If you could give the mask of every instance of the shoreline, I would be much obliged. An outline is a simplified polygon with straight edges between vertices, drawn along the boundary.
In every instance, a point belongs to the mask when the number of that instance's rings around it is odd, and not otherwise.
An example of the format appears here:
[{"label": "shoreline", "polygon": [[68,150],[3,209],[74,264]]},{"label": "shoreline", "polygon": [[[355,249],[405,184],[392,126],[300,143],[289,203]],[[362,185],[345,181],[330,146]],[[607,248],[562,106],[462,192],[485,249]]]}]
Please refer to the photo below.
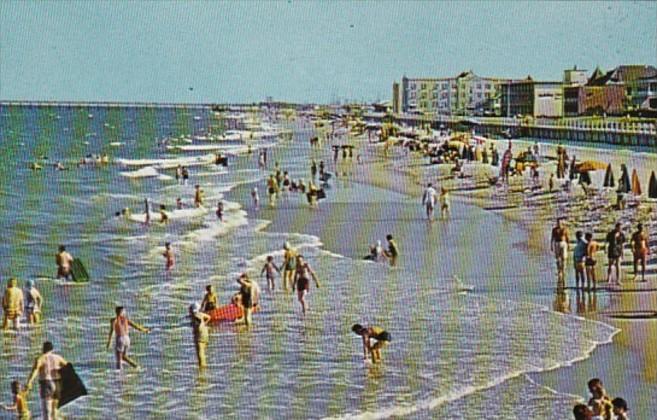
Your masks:
[{"label": "shoreline", "polygon": [[[572,369],[588,360],[594,359],[601,348],[613,346],[622,330],[597,316],[589,314],[583,316],[573,313],[565,316],[573,316],[586,319],[617,329],[606,342],[593,343],[591,348],[586,355],[551,368],[534,372],[529,371],[510,376],[500,383],[522,376],[547,389],[551,389],[564,395],[577,396],[582,400],[586,395],[579,390],[585,390],[586,382],[589,378],[580,376],[576,378],[580,385],[577,392],[571,392],[558,387],[551,388],[548,384],[542,381],[543,375]],[[349,183],[369,185],[394,191],[402,194],[410,200],[413,200],[420,195],[423,183],[419,182],[420,174],[412,174],[406,173],[391,184],[387,180],[367,177],[377,171],[371,170],[359,175],[360,179],[347,181]],[[304,229],[287,229],[282,227],[290,223],[277,223],[275,217],[263,217],[271,221],[263,231],[280,233],[291,232],[314,235],[317,233]],[[520,228],[527,232],[528,237],[532,236],[532,232],[522,220],[511,216],[506,211],[498,212],[487,211],[486,213],[496,213],[501,217],[509,220]],[[464,196],[455,194],[454,201],[484,209],[483,201],[468,196],[466,191]],[[539,305],[549,311],[555,311],[541,296],[532,296],[524,302]],[[369,162],[361,167],[366,168],[370,164],[379,166],[380,171],[390,171],[390,166],[394,166],[394,162],[381,159],[375,162]],[[529,252],[546,253],[546,242],[541,243],[534,249],[528,249]],[[323,248],[330,252],[340,252],[333,249],[330,244],[325,242],[324,238],[318,235],[323,243]],[[274,214],[279,215],[279,208],[270,211]],[[418,204],[418,213],[422,212]],[[261,212],[257,218],[263,218]],[[604,372],[600,372],[600,376],[604,376]],[[550,268],[554,271],[552,264]]]}]

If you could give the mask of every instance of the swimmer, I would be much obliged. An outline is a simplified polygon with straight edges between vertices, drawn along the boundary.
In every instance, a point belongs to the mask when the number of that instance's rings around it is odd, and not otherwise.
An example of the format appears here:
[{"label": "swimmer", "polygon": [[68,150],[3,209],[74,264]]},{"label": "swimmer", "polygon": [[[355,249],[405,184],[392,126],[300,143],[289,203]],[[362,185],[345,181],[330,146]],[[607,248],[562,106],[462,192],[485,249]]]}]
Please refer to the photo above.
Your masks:
[{"label": "swimmer", "polygon": [[271,207],[275,206],[276,199],[276,195],[278,190],[278,188],[276,180],[272,174],[268,179],[267,184],[269,199],[269,203]]},{"label": "swimmer", "polygon": [[133,322],[126,315],[124,307],[118,305],[115,309],[116,317],[111,319],[110,324],[110,329],[107,342],[107,349],[111,348],[110,347],[112,336],[115,335],[115,345],[116,367],[117,371],[122,369],[122,362],[124,361],[134,368],[138,367],[137,363],[132,360],[127,356],[127,352],[130,346],[129,327],[134,328],[143,333],[150,333],[149,329]]},{"label": "swimmer", "polygon": [[[382,328],[376,326],[364,327],[359,324],[354,324],[352,327],[352,331],[356,334],[362,337],[364,361],[368,359],[368,353],[370,353],[372,358],[373,363],[381,362],[382,358],[381,353],[381,349],[388,345],[391,340],[390,334]],[[372,346],[371,339],[377,340]]]},{"label": "swimmer", "polygon": [[40,293],[36,288],[33,280],[28,280],[26,289],[24,293],[25,301],[25,309],[27,320],[29,324],[35,324],[39,322],[40,318],[43,301],[42,297]]},{"label": "swimmer", "polygon": [[181,169],[181,171],[182,181],[184,185],[187,185],[189,177],[189,172],[187,168],[188,167],[183,166]]},{"label": "swimmer", "polygon": [[182,166],[180,165],[179,164],[176,168],[175,174],[175,178],[178,184],[181,184],[182,182]]},{"label": "swimmer", "polygon": [[145,224],[148,225],[150,224],[150,202],[148,198],[147,197],[144,201],[145,209]]},{"label": "swimmer", "polygon": [[179,196],[176,200],[176,209],[178,210],[182,210],[184,207],[184,205],[181,198]]},{"label": "swimmer", "polygon": [[203,191],[200,187],[201,186],[197,184],[196,186],[195,184],[195,195],[194,199],[195,207],[200,209],[203,205],[204,192]]},{"label": "swimmer", "polygon": [[17,285],[17,279],[13,278],[10,278],[6,289],[2,299],[3,319],[3,324],[2,329],[7,330],[9,326],[9,322],[12,322],[15,330],[20,330],[20,318],[23,314],[24,302],[24,296],[22,290]]},{"label": "swimmer", "polygon": [[212,285],[206,285],[206,293],[201,303],[200,307],[202,312],[207,313],[217,308],[218,306],[218,299],[216,294]]},{"label": "swimmer", "polygon": [[267,283],[270,291],[273,291],[275,288],[274,277],[276,271],[280,276],[281,271],[279,267],[277,267],[273,260],[273,256],[267,256],[267,259],[261,271],[261,275],[266,274]]},{"label": "swimmer", "polygon": [[645,282],[646,260],[650,252],[648,244],[648,237],[643,228],[643,224],[639,223],[637,226],[637,231],[632,235],[631,240],[633,255],[633,261],[634,275],[633,280],[636,280],[638,275],[638,264],[641,263],[641,270],[642,282]]},{"label": "swimmer", "polygon": [[292,288],[297,290],[297,296],[302,308],[303,315],[305,315],[307,310],[307,304],[305,298],[310,290],[310,276],[315,282],[317,288],[321,288],[320,283],[314,271],[304,259],[302,255],[297,256],[297,264]]},{"label": "swimmer", "polygon": [[58,268],[56,278],[58,279],[63,278],[67,280],[71,280],[72,276],[70,268],[72,263],[74,259],[66,250],[65,245],[59,245],[59,252],[56,256],[56,264]]},{"label": "swimmer", "polygon": [[207,366],[206,357],[206,349],[209,342],[209,335],[208,324],[211,319],[209,315],[200,311],[200,307],[196,302],[189,307],[194,343],[199,367],[203,368]]},{"label": "swimmer", "polygon": [[165,269],[168,273],[169,272],[171,271],[175,264],[175,257],[173,251],[172,251],[170,242],[165,243],[165,252],[162,254],[165,259]]},{"label": "swimmer", "polygon": [[161,217],[160,223],[163,224],[167,224],[169,221],[169,217],[166,212],[166,206],[164,205],[160,205],[160,219]]},{"label": "swimmer", "polygon": [[0,407],[7,411],[15,411],[17,414],[17,420],[28,420],[32,418],[28,407],[27,398],[27,389],[22,389],[19,381],[12,381],[11,386],[11,390],[13,397],[13,401],[11,405],[0,404]]}]

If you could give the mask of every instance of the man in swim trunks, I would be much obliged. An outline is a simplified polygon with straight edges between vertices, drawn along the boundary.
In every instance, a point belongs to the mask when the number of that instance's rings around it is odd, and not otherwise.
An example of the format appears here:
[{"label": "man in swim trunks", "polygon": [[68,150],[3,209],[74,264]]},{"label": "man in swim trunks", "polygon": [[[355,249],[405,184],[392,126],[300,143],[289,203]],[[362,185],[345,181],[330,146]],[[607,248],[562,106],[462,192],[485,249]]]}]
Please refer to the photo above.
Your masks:
[{"label": "man in swim trunks", "polygon": [[449,215],[451,214],[450,206],[449,194],[447,189],[443,187],[441,187],[441,192],[439,198],[440,205],[441,207],[441,218],[444,219]]},{"label": "man in swim trunks", "polygon": [[216,214],[218,219],[222,222],[224,221],[223,216],[224,206],[222,201],[219,201],[217,205]]},{"label": "man in swim trunks", "polygon": [[564,225],[561,218],[557,219],[555,227],[552,230],[551,237],[550,248],[558,262],[560,255],[559,243],[562,241],[562,237],[564,237],[566,243],[569,243],[569,238],[568,229]]},{"label": "man in swim trunks", "polygon": [[[391,340],[390,334],[382,328],[376,326],[364,327],[359,324],[354,324],[352,327],[352,331],[356,334],[362,337],[364,360],[367,360],[368,356],[368,351],[371,355],[373,364],[382,361],[381,349],[388,345]],[[372,346],[371,339],[377,340]]]},{"label": "man in swim trunks", "polygon": [[607,234],[606,238],[607,244],[608,263],[607,278],[607,282],[610,282],[610,277],[612,268],[615,268],[616,274],[616,284],[621,285],[620,261],[623,254],[623,248],[626,238],[622,232],[620,223],[616,223],[615,228]]},{"label": "man in swim trunks", "polygon": [[433,218],[433,214],[436,201],[437,192],[433,187],[431,183],[428,183],[427,187],[424,191],[422,199],[422,204],[425,206],[426,210],[427,219],[432,222]]},{"label": "man in swim trunks", "polygon": [[71,265],[73,261],[73,257],[66,250],[65,245],[59,245],[59,252],[56,256],[56,263],[58,268],[57,275],[57,279],[63,278],[67,280],[70,280],[72,276],[70,271]]},{"label": "man in swim trunks", "polygon": [[251,195],[253,202],[254,207],[257,211],[259,207],[259,196],[257,187],[254,187],[251,192]]},{"label": "man in swim trunks", "polygon": [[638,264],[640,261],[642,270],[641,274],[642,278],[642,282],[646,282],[645,278],[646,260],[649,253],[648,240],[648,235],[644,231],[643,226],[640,222],[637,226],[637,231],[632,235],[631,240],[633,253],[634,279],[636,281]]},{"label": "man in swim trunks", "polygon": [[293,283],[293,278],[296,268],[297,256],[297,252],[292,248],[288,242],[285,242],[284,247],[284,260],[282,265],[283,267],[283,286],[285,291],[289,290],[290,285]]},{"label": "man in swim trunks", "polygon": [[310,277],[314,280],[317,287],[319,288],[320,284],[314,271],[304,259],[302,255],[297,256],[297,264],[294,279],[293,290],[297,289],[297,296],[302,308],[303,313],[305,316],[307,309],[307,304],[305,298],[310,289]]},{"label": "man in swim trunks", "polygon": [[22,290],[17,285],[17,279],[11,278],[8,282],[7,287],[2,299],[3,319],[3,330],[8,329],[9,323],[11,321],[15,330],[20,330],[20,318],[23,314],[24,302],[24,296]]},{"label": "man in swim trunks", "polygon": [[397,245],[393,238],[394,237],[390,234],[386,235],[386,239],[388,243],[388,250],[384,252],[384,254],[390,261],[391,266],[395,266],[399,253]]},{"label": "man in swim trunks", "polygon": [[160,204],[160,223],[163,224],[167,224],[169,221],[169,217],[167,213],[166,212],[166,206],[162,204],[161,206]]},{"label": "man in swim trunks", "polygon": [[53,352],[53,344],[47,341],[43,343],[42,354],[36,359],[31,373],[26,386],[28,394],[32,387],[32,384],[38,374],[40,390],[42,418],[45,420],[54,420],[58,418],[57,412],[58,404],[61,392],[61,378],[59,370],[69,364],[66,360]]},{"label": "man in swim trunks", "polygon": [[132,327],[144,333],[150,333],[149,329],[135,323],[128,318],[123,307],[118,305],[115,309],[116,317],[110,321],[110,330],[107,342],[107,346],[108,350],[110,347],[112,336],[115,335],[115,345],[116,367],[117,371],[122,369],[122,362],[124,361],[134,368],[138,367],[137,363],[132,360],[127,356],[127,352],[130,346],[129,327]]},{"label": "man in swim trunks", "polygon": [[599,378],[594,378],[588,381],[588,388],[591,394],[591,397],[588,403],[589,406],[593,406],[596,401],[601,405],[602,415],[605,420],[612,420],[612,414],[613,406],[611,398],[607,394],[602,382]]},{"label": "man in swim trunks", "polygon": [[212,285],[206,285],[206,293],[201,303],[200,308],[201,312],[207,313],[217,308],[218,306],[218,299],[216,293],[215,293]]},{"label": "man in swim trunks", "polygon": [[43,300],[41,295],[34,285],[34,281],[30,279],[27,283],[27,287],[24,293],[25,301],[25,309],[27,320],[29,324],[34,324],[39,322]]}]

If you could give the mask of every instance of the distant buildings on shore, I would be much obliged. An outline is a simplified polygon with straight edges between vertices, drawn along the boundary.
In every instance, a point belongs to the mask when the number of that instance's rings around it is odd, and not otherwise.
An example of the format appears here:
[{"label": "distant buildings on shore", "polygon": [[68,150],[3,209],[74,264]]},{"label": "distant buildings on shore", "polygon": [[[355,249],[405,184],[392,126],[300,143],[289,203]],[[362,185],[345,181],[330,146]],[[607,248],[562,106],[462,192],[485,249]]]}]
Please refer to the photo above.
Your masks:
[{"label": "distant buildings on shore", "polygon": [[438,78],[411,78],[403,77],[401,83],[393,83],[392,111],[396,114],[405,113],[432,116],[441,115],[492,116],[524,116],[553,118],[598,115],[657,115],[657,68],[647,65],[621,65],[605,73],[597,67],[589,77],[587,71],[576,68],[565,70],[562,81],[538,81],[529,76],[524,79],[510,79],[478,76],[471,69],[454,77]]}]

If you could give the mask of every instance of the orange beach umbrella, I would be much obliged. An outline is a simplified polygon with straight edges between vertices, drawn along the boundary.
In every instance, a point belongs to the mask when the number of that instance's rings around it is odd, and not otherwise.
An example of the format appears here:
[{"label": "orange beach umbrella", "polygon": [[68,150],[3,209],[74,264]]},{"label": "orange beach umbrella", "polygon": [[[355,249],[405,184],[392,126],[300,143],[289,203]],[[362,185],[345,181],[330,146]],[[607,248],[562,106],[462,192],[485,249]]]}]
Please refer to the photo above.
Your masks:
[{"label": "orange beach umbrella", "polygon": [[631,189],[633,194],[636,195],[641,195],[642,193],[638,175],[636,169],[634,169],[632,173],[631,180]]},{"label": "orange beach umbrella", "polygon": [[583,161],[576,165],[577,170],[580,172],[585,172],[599,170],[604,170],[607,168],[608,164],[603,162],[598,161],[594,161],[590,160],[592,161]]}]

